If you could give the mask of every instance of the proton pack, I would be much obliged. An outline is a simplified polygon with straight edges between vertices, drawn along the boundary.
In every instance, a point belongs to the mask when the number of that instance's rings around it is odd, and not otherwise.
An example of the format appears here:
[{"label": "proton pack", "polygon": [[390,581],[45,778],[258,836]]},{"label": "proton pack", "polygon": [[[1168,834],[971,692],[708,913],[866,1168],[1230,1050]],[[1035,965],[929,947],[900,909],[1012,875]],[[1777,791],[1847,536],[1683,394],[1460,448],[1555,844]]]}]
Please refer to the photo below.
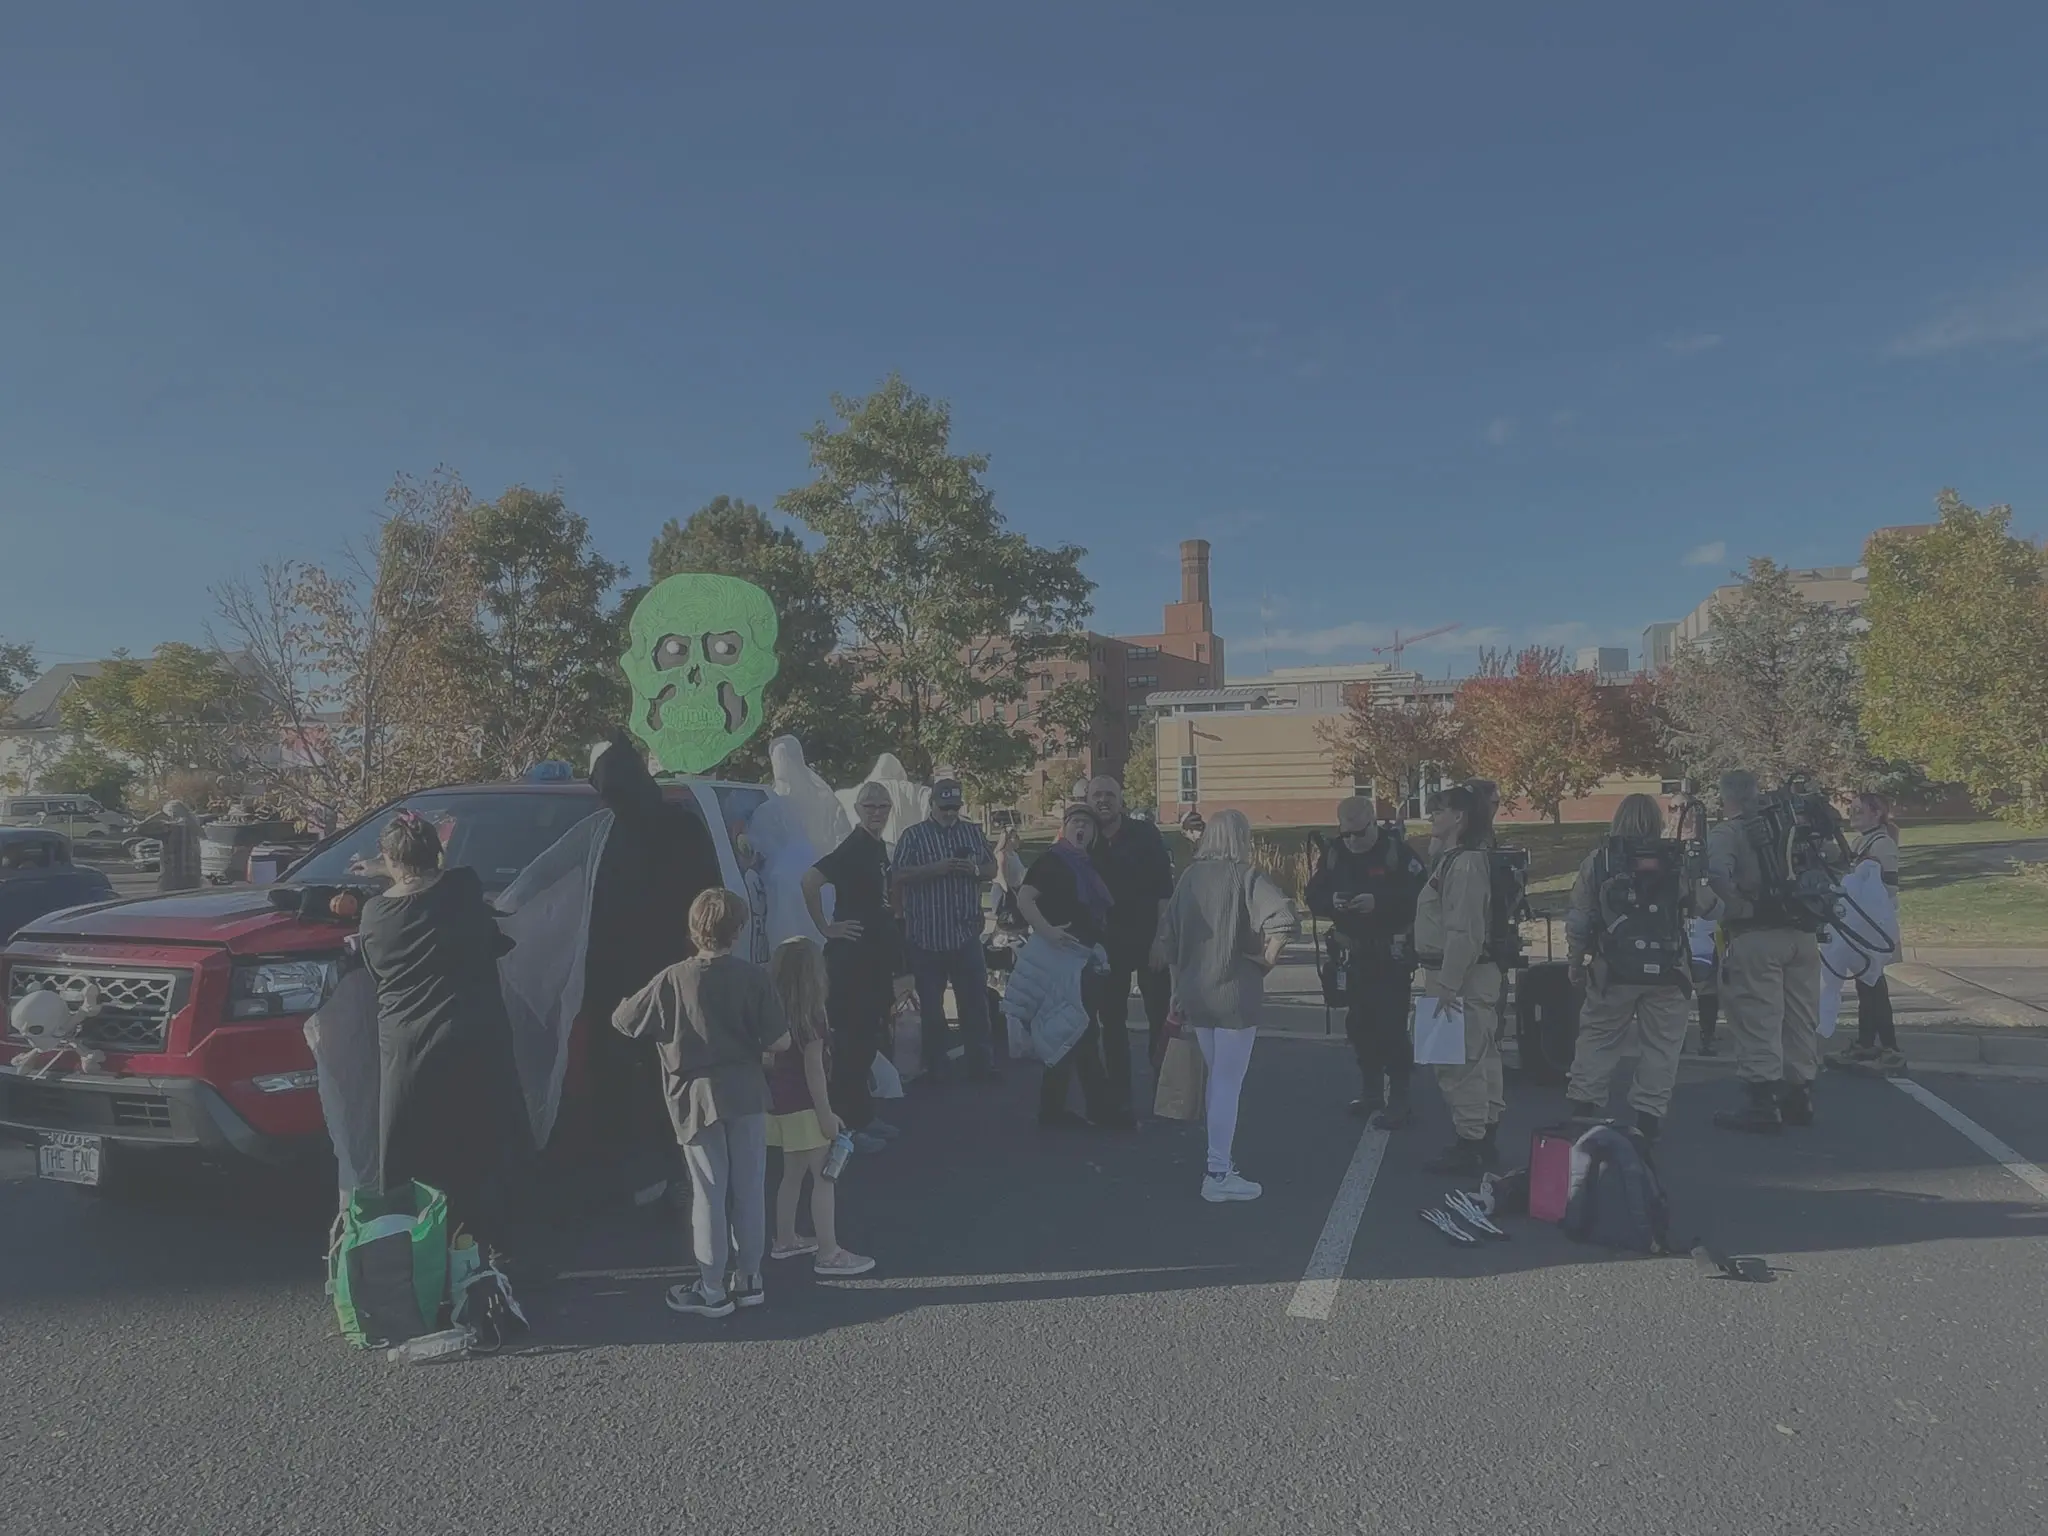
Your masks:
[{"label": "proton pack", "polygon": [[1759,861],[1760,893],[1754,905],[1757,921],[1814,933],[1827,926],[1840,909],[1841,888],[1838,874],[1828,855],[1838,850],[1844,869],[1851,860],[1840,820],[1825,792],[1814,790],[1805,775],[1795,775],[1779,790],[1763,796],[1754,814],[1743,821],[1743,830]]},{"label": "proton pack", "polygon": [[1506,970],[1527,965],[1520,925],[1531,915],[1527,894],[1529,854],[1525,848],[1496,847],[1488,850],[1490,886],[1488,939],[1482,952],[1483,958]]},{"label": "proton pack", "polygon": [[1639,841],[1614,837],[1596,855],[1594,878],[1598,929],[1595,940],[1599,957],[1605,962],[1608,981],[1632,985],[1690,987],[1690,951],[1686,926],[1686,851],[1683,842],[1663,839]]}]

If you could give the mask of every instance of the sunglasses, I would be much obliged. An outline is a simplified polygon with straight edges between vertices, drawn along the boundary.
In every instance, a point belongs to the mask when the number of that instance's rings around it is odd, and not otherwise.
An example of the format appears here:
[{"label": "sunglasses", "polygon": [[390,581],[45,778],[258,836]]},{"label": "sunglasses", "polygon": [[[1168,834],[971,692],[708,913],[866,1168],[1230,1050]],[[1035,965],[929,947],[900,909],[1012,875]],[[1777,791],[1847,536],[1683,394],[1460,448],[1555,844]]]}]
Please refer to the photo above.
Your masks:
[{"label": "sunglasses", "polygon": [[1346,839],[1370,837],[1374,834],[1375,828],[1363,828],[1343,831],[1340,835]]}]

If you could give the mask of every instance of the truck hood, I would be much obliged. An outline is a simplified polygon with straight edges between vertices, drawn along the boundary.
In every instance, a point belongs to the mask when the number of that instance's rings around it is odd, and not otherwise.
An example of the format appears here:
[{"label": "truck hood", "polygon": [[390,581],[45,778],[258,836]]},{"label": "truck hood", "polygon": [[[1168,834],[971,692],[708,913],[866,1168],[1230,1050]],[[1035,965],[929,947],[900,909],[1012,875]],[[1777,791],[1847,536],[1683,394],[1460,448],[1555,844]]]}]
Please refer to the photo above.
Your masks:
[{"label": "truck hood", "polygon": [[48,939],[200,944],[242,952],[271,952],[309,948],[338,948],[342,931],[331,925],[311,925],[273,906],[266,888],[245,888],[177,894],[77,907],[32,921],[15,936],[20,940]]}]

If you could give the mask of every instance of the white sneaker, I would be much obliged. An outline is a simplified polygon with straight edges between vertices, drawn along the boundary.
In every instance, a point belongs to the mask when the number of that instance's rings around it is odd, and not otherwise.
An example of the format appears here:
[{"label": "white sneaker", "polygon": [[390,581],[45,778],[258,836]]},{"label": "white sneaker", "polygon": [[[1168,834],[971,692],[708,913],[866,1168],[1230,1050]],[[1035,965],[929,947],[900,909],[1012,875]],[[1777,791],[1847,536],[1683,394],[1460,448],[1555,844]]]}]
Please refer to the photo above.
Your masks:
[{"label": "white sneaker", "polygon": [[1256,1200],[1261,1197],[1263,1190],[1261,1185],[1245,1178],[1233,1168],[1230,1172],[1221,1175],[1211,1174],[1205,1176],[1201,1192],[1203,1200],[1213,1203]]}]

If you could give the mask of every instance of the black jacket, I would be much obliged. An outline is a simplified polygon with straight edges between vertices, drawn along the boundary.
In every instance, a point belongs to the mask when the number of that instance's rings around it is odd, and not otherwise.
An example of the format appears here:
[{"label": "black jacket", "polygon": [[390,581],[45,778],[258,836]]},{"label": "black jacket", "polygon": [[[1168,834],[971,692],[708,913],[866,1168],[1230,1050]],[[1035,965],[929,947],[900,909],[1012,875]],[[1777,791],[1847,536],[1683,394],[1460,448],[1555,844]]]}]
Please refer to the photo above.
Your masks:
[{"label": "black jacket", "polygon": [[[1403,840],[1382,828],[1380,837],[1366,854],[1355,854],[1341,838],[1330,842],[1323,864],[1309,882],[1305,895],[1310,912],[1331,922],[1336,931],[1352,942],[1358,964],[1382,963],[1412,968],[1414,951],[1412,933],[1418,897],[1429,875],[1425,864]],[[1370,893],[1376,899],[1373,913],[1337,912],[1335,897]]]},{"label": "black jacket", "polygon": [[1144,961],[1155,939],[1161,904],[1171,899],[1175,885],[1172,861],[1157,825],[1151,822],[1126,816],[1114,836],[1099,839],[1092,858],[1114,898],[1106,926],[1106,945],[1113,959],[1127,965]]}]

